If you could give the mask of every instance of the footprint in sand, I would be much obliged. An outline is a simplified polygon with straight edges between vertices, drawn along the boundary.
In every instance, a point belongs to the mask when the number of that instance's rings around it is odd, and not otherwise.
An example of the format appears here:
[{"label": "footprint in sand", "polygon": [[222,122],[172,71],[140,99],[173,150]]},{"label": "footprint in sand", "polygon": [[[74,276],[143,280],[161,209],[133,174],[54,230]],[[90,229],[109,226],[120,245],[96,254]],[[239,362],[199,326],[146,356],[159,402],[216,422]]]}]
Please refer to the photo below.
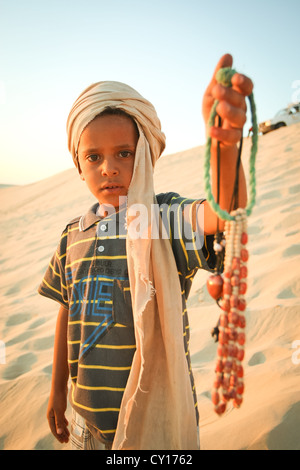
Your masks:
[{"label": "footprint in sand", "polygon": [[249,236],[254,235],[252,236],[260,234],[262,230],[262,227],[258,225],[252,225],[250,224],[248,228],[248,234]]},{"label": "footprint in sand", "polygon": [[287,214],[288,210],[284,209],[281,211],[285,214],[280,218],[280,222],[274,227],[274,231],[279,230],[283,227],[285,227],[285,230],[288,230],[294,227],[300,223],[300,214],[294,211],[299,209],[298,208],[298,203],[297,206],[292,208],[290,205],[290,210],[291,208],[292,212],[293,213]]},{"label": "footprint in sand", "polygon": [[287,257],[296,256],[300,254],[300,244],[294,244],[285,249],[282,255],[283,257]]},{"label": "footprint in sand", "polygon": [[276,449],[285,450],[295,450],[299,449],[299,438],[300,416],[300,400],[290,406],[287,412],[282,418],[281,422],[275,427],[271,430],[268,436],[267,441],[267,448],[270,450]]},{"label": "footprint in sand", "polygon": [[296,231],[292,231],[287,233],[286,234],[287,237],[297,235],[299,232],[299,230],[294,230]]},{"label": "footprint in sand", "polygon": [[14,326],[21,324],[31,319],[31,314],[29,313],[16,313],[18,314],[11,315],[6,322],[6,325],[7,327]]},{"label": "footprint in sand", "polygon": [[268,243],[270,244],[263,245],[259,247],[255,247],[252,251],[252,254],[255,255],[263,255],[272,251],[276,249],[277,247],[277,245],[276,244],[272,244]]},{"label": "footprint in sand", "polygon": [[249,367],[250,366],[254,366],[262,364],[266,361],[266,359],[265,355],[261,352],[257,352],[253,354],[253,355],[248,362]]},{"label": "footprint in sand", "polygon": [[269,204],[271,208],[274,203],[274,200],[278,199],[278,200],[282,198],[282,195],[280,190],[275,189],[273,190],[267,190],[263,193],[258,196],[256,201],[258,208],[257,206],[256,212],[257,214],[260,209],[264,211],[266,210],[266,205]]},{"label": "footprint in sand", "polygon": [[37,360],[36,356],[32,353],[26,353],[19,357],[14,361],[4,370],[3,375],[2,377],[7,380],[12,380],[30,371],[32,366]]},{"label": "footprint in sand", "polygon": [[47,375],[50,375],[51,377],[52,371],[52,363],[43,368],[43,372]]},{"label": "footprint in sand", "polygon": [[202,396],[209,399],[210,401],[211,399],[211,391],[205,390],[207,391],[204,391],[201,393],[201,397]]},{"label": "footprint in sand", "polygon": [[280,291],[277,296],[278,299],[282,299],[299,298],[300,294],[300,280],[298,279],[296,279],[296,280],[285,288]]},{"label": "footprint in sand", "polygon": [[297,185],[294,185],[290,187],[289,188],[289,193],[292,194],[296,194],[300,192],[300,184],[295,184]]},{"label": "footprint in sand", "polygon": [[50,444],[48,435],[39,440],[36,444],[34,448],[34,450],[54,450],[54,447],[52,441]]},{"label": "footprint in sand", "polygon": [[263,194],[262,198],[264,199],[262,200],[270,199],[274,199],[279,198],[277,199],[281,198],[281,191],[279,190],[271,190]]},{"label": "footprint in sand", "polygon": [[45,337],[37,338],[29,342],[28,346],[28,349],[35,351],[50,350],[53,348],[54,342],[54,334],[51,335],[47,337]]}]

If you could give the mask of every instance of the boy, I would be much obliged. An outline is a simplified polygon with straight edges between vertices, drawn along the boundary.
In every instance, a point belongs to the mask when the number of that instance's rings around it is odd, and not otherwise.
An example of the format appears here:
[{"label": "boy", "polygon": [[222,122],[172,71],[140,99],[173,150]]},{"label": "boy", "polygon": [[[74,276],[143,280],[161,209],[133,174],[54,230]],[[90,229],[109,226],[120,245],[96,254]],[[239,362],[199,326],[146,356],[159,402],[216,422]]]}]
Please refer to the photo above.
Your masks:
[{"label": "boy", "polygon": [[[214,257],[211,242],[217,226],[217,217],[206,202],[186,200],[173,193],[154,195],[153,182],[153,167],[166,145],[154,107],[133,89],[117,82],[101,82],[86,89],[75,102],[69,115],[67,126],[70,151],[81,178],[98,201],[85,216],[76,218],[68,224],[39,289],[40,293],[61,303],[56,328],[51,392],[47,414],[51,431],[61,443],[69,440],[68,424],[65,417],[68,378],[71,378],[70,402],[74,411],[70,439],[74,448],[89,449],[197,449],[197,434],[198,412],[189,352],[189,336],[186,301],[193,278],[198,268],[213,269]],[[237,146],[246,118],[245,96],[252,92],[252,81],[238,73],[233,76],[231,89],[215,83],[215,74],[218,69],[232,64],[232,57],[226,54],[220,60],[203,99],[203,115],[206,123],[215,98],[220,101],[217,110],[223,125],[209,130],[213,139],[211,164],[214,188],[216,184],[216,141],[221,141],[220,206],[228,210],[233,189],[237,155]],[[246,187],[241,166],[239,184],[239,207],[246,206]],[[153,218],[153,208],[158,207],[162,215]],[[190,237],[182,228],[190,227]],[[204,244],[199,243],[204,228]],[[204,227],[201,217],[204,211]]]}]

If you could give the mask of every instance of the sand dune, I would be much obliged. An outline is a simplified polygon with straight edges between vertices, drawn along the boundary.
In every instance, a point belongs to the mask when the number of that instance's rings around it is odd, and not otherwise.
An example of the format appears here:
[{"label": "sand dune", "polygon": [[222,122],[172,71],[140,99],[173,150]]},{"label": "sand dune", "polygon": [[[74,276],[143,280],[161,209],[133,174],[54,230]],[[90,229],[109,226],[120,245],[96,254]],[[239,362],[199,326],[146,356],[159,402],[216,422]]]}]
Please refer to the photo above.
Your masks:
[{"label": "sand dune", "polygon": [[[247,336],[245,365],[245,386],[244,403],[239,410],[230,408],[221,418],[214,413],[210,398],[217,347],[210,336],[210,331],[218,319],[219,310],[207,293],[205,285],[208,273],[201,272],[197,274],[189,300],[189,311],[191,327],[191,349],[200,413],[200,437],[202,449],[300,449],[299,431],[300,427],[300,207],[300,125],[295,125],[260,137],[257,161],[257,203],[249,220],[250,252],[247,303]],[[38,295],[36,290],[66,222],[81,213],[94,202],[84,183],[78,178],[75,168],[34,184],[18,187],[0,188],[1,206],[1,245],[0,382],[0,449],[69,449],[55,441],[49,431],[45,416],[50,386],[54,330],[58,305]],[[155,176],[157,192],[172,190],[186,196],[197,197],[203,195],[202,169],[203,147],[196,148],[161,158],[157,165]],[[245,139],[243,156],[246,168],[250,140]]]}]

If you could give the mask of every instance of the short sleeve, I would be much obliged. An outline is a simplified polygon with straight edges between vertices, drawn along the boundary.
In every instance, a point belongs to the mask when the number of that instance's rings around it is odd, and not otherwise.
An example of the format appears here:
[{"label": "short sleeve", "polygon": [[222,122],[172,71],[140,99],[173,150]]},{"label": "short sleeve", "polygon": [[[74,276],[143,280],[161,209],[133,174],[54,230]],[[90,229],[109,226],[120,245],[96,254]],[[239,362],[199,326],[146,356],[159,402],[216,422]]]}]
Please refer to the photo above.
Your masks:
[{"label": "short sleeve", "polygon": [[170,239],[177,266],[179,272],[186,276],[197,269],[204,269],[210,271],[214,269],[216,261],[215,253],[213,249],[214,235],[204,235],[203,224],[197,222],[201,219],[201,205],[206,199],[196,200],[182,197],[175,193],[167,193],[157,195],[157,200],[160,207],[160,212],[164,226]]},{"label": "short sleeve", "polygon": [[65,274],[66,246],[67,233],[65,231],[61,237],[58,247],[51,260],[46,271],[43,279],[38,289],[38,293],[49,298],[58,302],[67,309],[69,308],[67,289]]}]

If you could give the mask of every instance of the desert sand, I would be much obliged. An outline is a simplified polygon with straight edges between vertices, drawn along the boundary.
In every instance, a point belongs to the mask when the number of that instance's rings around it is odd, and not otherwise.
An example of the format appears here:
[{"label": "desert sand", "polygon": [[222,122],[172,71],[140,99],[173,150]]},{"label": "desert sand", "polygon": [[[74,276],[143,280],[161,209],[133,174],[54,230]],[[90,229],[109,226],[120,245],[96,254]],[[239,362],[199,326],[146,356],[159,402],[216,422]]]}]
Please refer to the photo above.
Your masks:
[{"label": "desert sand", "polygon": [[[200,440],[202,450],[259,450],[300,449],[300,202],[300,124],[260,136],[257,160],[257,201],[249,220],[249,270],[247,300],[246,354],[244,359],[245,379],[244,401],[240,409],[229,408],[221,418],[214,413],[210,395],[213,381],[217,347],[210,335],[210,331],[217,321],[220,311],[206,291],[207,272],[202,271],[197,274],[188,303],[191,333],[190,347],[197,390],[200,415]],[[67,450],[69,446],[59,444],[50,433],[46,418],[46,410],[50,387],[55,323],[58,307],[57,303],[37,295],[37,289],[67,221],[83,213],[95,201],[73,168],[57,175],[30,185],[0,189],[1,205],[1,232],[0,395],[0,449],[7,450],[58,449]],[[204,146],[162,157],[155,168],[156,192],[175,191],[185,196],[196,197],[204,195],[202,178]],[[247,171],[250,141],[247,137],[244,141],[243,159]]]}]

